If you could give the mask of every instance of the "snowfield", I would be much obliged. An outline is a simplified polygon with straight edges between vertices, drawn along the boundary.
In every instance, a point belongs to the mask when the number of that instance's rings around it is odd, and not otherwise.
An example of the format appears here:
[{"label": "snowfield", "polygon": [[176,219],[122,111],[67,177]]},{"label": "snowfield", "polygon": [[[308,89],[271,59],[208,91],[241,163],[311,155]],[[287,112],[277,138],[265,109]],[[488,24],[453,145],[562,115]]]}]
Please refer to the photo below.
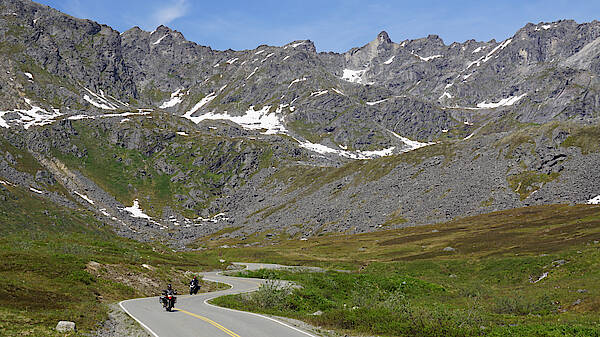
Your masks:
[{"label": "snowfield", "polygon": [[513,96],[506,98],[502,99],[498,102],[494,103],[486,103],[485,101],[477,104],[478,109],[479,108],[496,108],[504,106],[510,106],[514,104],[520,100],[522,98],[527,95],[526,93],[518,96]]},{"label": "snowfield", "polygon": [[124,208],[123,210],[129,213],[133,217],[138,218],[151,219],[151,217],[144,213],[140,207],[139,208],[139,203],[138,199],[135,199],[132,206]]},{"label": "snowfield", "polygon": [[195,123],[199,123],[199,121],[195,121],[195,117],[190,116],[199,110],[204,106],[209,103],[216,97],[216,93],[214,92],[213,92],[203,98],[190,110],[186,112],[183,116],[183,117],[191,120]]},{"label": "snowfield", "polygon": [[[142,116],[149,115],[152,110],[149,110],[139,109],[138,112],[113,113],[113,114],[91,115],[75,115],[67,117],[68,120],[74,120],[91,119],[104,118],[119,117]],[[151,116],[147,117],[151,119]],[[124,120],[120,121],[124,123]]]},{"label": "snowfield", "polygon": [[246,129],[253,130],[267,129],[262,133],[266,135],[277,134],[286,134],[287,130],[282,122],[282,116],[279,116],[277,112],[282,112],[283,107],[287,107],[287,105],[278,107],[278,111],[269,113],[271,106],[265,106],[259,110],[254,110],[254,106],[250,106],[243,116],[233,116],[226,112],[218,113],[210,112],[196,117],[192,117],[186,113],[185,117],[197,124],[205,120],[228,120],[237,124]]},{"label": "snowfield", "polygon": [[411,139],[401,136],[394,132],[387,130],[390,132],[397,138],[404,142],[408,147],[402,150],[401,152],[406,152],[414,150],[423,147],[436,144],[435,142],[429,142],[425,143],[411,140]]},{"label": "snowfield", "polygon": [[587,201],[587,204],[591,204],[596,205],[600,204],[600,195],[597,196]]},{"label": "snowfield", "polygon": [[74,195],[75,194],[89,203],[93,205],[94,205],[94,201],[92,200],[88,197],[87,196],[76,191],[73,191]]},{"label": "snowfield", "polygon": [[178,89],[178,90],[172,93],[170,99],[170,100],[164,102],[159,108],[164,109],[172,107],[182,102],[183,100],[183,96],[186,94],[181,92],[182,89]]},{"label": "snowfield", "polygon": [[328,90],[324,90],[320,91],[312,92],[310,95],[310,97],[318,97],[320,96],[328,93]]},{"label": "snowfield", "polygon": [[4,118],[5,115],[10,114],[14,114],[20,117],[17,119],[10,119],[9,121],[21,124],[25,130],[32,126],[41,126],[51,124],[58,117],[62,115],[58,109],[52,109],[52,112],[48,112],[40,107],[36,106],[28,99],[24,98],[25,103],[31,107],[27,110],[22,109],[18,109],[6,111],[0,111],[0,127],[6,128],[10,128],[10,126]]},{"label": "snowfield", "polygon": [[371,106],[379,104],[384,102],[388,100],[389,99],[384,99],[380,100],[371,102],[366,102],[367,105]]},{"label": "snowfield", "polygon": [[442,58],[444,56],[439,54],[426,57],[423,57],[415,53],[413,52],[415,51],[411,51],[411,54],[417,57],[422,61],[427,62],[438,58]]},{"label": "snowfield", "polygon": [[348,151],[346,146],[338,145],[340,149],[331,148],[321,144],[317,144],[306,141],[295,139],[301,147],[320,154],[335,154],[341,157],[360,160],[377,158],[380,157],[390,156],[397,152],[403,153],[417,149],[426,146],[436,144],[435,142],[425,143],[411,140],[405,137],[403,137],[391,131],[390,132],[397,138],[401,140],[406,146],[397,151],[395,146],[380,150],[368,151],[362,151],[358,150],[354,151]]},{"label": "snowfield", "polygon": [[363,84],[363,80],[362,77],[367,70],[368,69],[358,70],[344,69],[343,72],[341,79],[353,83]]},{"label": "snowfield", "polygon": [[288,86],[288,90],[293,84],[298,83],[304,81],[305,81],[308,79],[305,77],[302,78],[293,80]]}]

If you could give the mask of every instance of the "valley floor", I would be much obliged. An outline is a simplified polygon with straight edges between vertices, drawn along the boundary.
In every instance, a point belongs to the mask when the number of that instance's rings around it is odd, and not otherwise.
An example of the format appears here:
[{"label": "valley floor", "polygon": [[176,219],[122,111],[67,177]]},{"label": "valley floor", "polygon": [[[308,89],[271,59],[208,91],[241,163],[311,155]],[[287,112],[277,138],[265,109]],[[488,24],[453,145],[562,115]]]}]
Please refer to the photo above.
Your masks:
[{"label": "valley floor", "polygon": [[[64,208],[17,188],[3,191],[4,201],[0,205],[0,329],[5,336],[58,336],[53,330],[59,320],[75,321],[81,334],[99,330],[102,337],[112,330],[110,303],[129,298],[156,295],[168,281],[183,290],[191,273],[227,268],[229,261],[238,261],[318,266],[333,270],[344,269],[349,272],[254,271],[247,276],[292,280],[303,287],[288,289],[265,287],[255,294],[216,299],[217,304],[297,319],[317,326],[350,334],[434,336],[438,335],[599,336],[600,315],[600,205],[558,205],[527,207],[460,219],[447,223],[352,235],[325,235],[302,240],[257,235],[238,242],[232,238],[221,240],[210,236],[193,244],[194,251],[178,252],[156,243],[143,243],[121,238],[95,220],[93,214]],[[203,291],[215,289],[214,285],[206,283]],[[241,247],[254,240],[260,245]]]}]

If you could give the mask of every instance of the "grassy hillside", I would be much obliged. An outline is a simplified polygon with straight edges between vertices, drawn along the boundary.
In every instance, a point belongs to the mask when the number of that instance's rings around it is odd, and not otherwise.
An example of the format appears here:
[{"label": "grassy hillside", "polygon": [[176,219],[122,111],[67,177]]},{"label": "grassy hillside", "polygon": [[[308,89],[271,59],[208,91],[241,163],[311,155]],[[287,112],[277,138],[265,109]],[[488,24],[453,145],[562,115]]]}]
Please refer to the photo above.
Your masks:
[{"label": "grassy hillside", "polygon": [[[84,210],[72,210],[61,207],[18,187],[0,185],[0,336],[50,336],[57,335],[52,331],[59,319],[75,321],[80,331],[90,331],[98,323],[106,318],[107,304],[123,299],[155,294],[170,281],[177,287],[184,289],[187,276],[183,272],[217,268],[220,264],[217,258],[199,258],[197,254],[187,253],[176,253],[163,246],[144,244],[118,237],[96,220],[92,214]],[[144,283],[143,288],[135,283]]]},{"label": "grassy hillside", "polygon": [[[144,117],[131,117],[116,130],[107,124],[92,120],[73,121],[73,126],[77,133],[68,140],[85,154],[63,153],[64,147],[54,148],[52,153],[70,168],[81,172],[118,201],[126,205],[131,205],[134,199],[139,199],[141,206],[150,216],[161,217],[164,206],[168,206],[192,219],[217,196],[228,182],[240,179],[237,175],[244,174],[250,175],[271,163],[273,151],[265,142],[226,138],[189,131],[189,135],[176,134],[174,130],[187,130],[185,122],[170,116],[154,114],[151,119]],[[180,195],[187,196],[192,190],[198,199],[191,205],[185,205],[188,198],[179,199],[174,196]]]},{"label": "grassy hillside", "polygon": [[[164,246],[140,243],[118,237],[87,210],[60,207],[20,187],[0,185],[0,330],[3,335],[52,336],[57,320],[74,320],[82,332],[91,330],[106,317],[107,304],[126,298],[155,294],[167,281],[183,287],[187,272],[223,267],[219,260],[311,265],[348,269],[350,273],[330,272],[326,273],[256,272],[248,276],[294,280],[304,287],[297,289],[264,288],[254,295],[225,297],[216,301],[221,305],[299,318],[317,325],[348,332],[384,335],[461,336],[485,335],[494,336],[599,336],[600,315],[600,206],[582,205],[575,206],[557,205],[522,208],[460,219],[448,223],[355,235],[320,236],[303,241],[278,233],[260,233],[239,241],[233,239],[219,240],[216,234],[194,244],[208,249],[194,252],[175,252]],[[252,242],[260,242],[259,246],[243,247]],[[234,248],[217,248],[226,245]]]},{"label": "grassy hillside", "polygon": [[292,280],[303,286],[298,289],[280,289],[268,287],[253,295],[233,296],[217,299],[218,304],[245,310],[257,311],[303,319],[314,324],[348,332],[398,336],[599,336],[600,329],[600,206],[580,205],[576,206],[554,205],[510,210],[461,219],[444,224],[356,235],[325,236],[305,241],[283,240],[272,246],[237,249],[221,249],[223,256],[238,260],[317,265],[349,269],[351,273],[257,272],[248,276]]}]

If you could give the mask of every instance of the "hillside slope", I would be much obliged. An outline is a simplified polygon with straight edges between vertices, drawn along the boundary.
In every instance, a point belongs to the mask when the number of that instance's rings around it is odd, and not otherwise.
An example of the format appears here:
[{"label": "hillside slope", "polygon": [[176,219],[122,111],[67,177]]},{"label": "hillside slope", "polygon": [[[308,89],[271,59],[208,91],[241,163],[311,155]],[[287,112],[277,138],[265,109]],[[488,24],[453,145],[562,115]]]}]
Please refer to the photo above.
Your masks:
[{"label": "hillside slope", "polygon": [[253,50],[219,51],[186,40],[182,34],[162,25],[150,33],[135,27],[121,34],[107,26],[69,16],[27,0],[5,0],[0,6],[0,51],[3,70],[0,75],[0,179],[69,208],[86,207],[102,222],[113,226],[120,235],[141,240],[156,240],[182,247],[210,233],[241,238],[256,232],[300,238],[331,232],[361,232],[446,221],[456,217],[530,205],[587,202],[600,194],[599,116],[600,24],[564,21],[526,25],[506,41],[446,43],[436,36],[396,43],[383,31],[373,41],[342,54],[318,52],[310,40],[297,40],[280,47],[262,45]]}]

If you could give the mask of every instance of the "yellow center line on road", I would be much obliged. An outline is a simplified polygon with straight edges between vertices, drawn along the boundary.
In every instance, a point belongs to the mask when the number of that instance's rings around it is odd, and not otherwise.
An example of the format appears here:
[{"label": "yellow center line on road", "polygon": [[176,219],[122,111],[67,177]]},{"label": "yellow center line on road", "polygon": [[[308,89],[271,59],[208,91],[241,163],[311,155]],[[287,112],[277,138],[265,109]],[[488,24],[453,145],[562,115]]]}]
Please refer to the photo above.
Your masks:
[{"label": "yellow center line on road", "polygon": [[233,337],[241,337],[239,335],[224,327],[218,323],[213,321],[208,318],[180,309],[175,308],[174,310],[177,311],[181,312],[188,315],[202,320],[212,325]]}]

